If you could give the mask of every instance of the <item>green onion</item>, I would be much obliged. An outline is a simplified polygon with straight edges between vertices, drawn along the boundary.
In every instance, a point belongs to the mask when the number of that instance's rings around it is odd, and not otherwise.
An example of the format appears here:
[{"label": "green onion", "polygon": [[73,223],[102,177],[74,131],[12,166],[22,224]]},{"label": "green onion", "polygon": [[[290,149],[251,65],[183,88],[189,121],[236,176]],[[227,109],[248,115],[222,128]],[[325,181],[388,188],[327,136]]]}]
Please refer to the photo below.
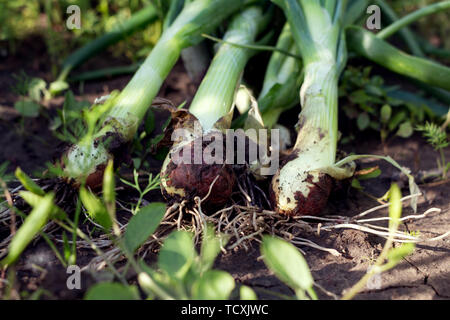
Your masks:
[{"label": "green onion", "polygon": [[106,48],[118,42],[133,33],[156,21],[158,17],[156,9],[153,5],[149,4],[147,7],[137,12],[128,20],[124,23],[119,25],[112,31],[96,39],[77,50],[64,60],[61,71],[56,81],[50,84],[50,92],[55,95],[68,88],[68,84],[66,82],[67,77],[72,70],[96,54],[102,51]]},{"label": "green onion", "polygon": [[400,30],[406,26],[426,16],[443,11],[450,8],[450,1],[441,1],[443,2],[435,3],[415,11],[396,21],[389,26],[385,28],[377,34],[377,38],[378,37],[382,39],[386,39]]},{"label": "green onion", "polygon": [[338,83],[339,75],[346,62],[346,52],[345,41],[342,24],[348,1],[277,0],[274,2],[282,8],[291,27],[293,37],[303,58],[305,76],[300,92],[302,110],[299,116],[299,130],[296,142],[289,160],[279,170],[273,178],[271,186],[271,200],[277,212],[287,215],[295,215],[316,214],[320,213],[326,203],[331,190],[331,175],[336,175],[332,169],[335,163],[338,133],[337,129],[338,99]]},{"label": "green onion", "polygon": [[97,70],[89,71],[79,74],[69,78],[69,82],[79,82],[93,80],[103,78],[112,77],[120,75],[132,74],[136,72],[139,68],[143,62],[137,62],[137,63],[125,66],[121,66],[105,68]]},{"label": "green onion", "polygon": [[[267,68],[262,89],[258,99],[259,108],[262,115],[263,122],[266,128],[271,129],[277,123],[281,113],[293,107],[298,101],[298,94],[303,77],[301,61],[292,57],[289,57],[279,52],[272,53],[272,55]],[[292,37],[289,24],[286,24],[283,29],[278,40],[276,47],[286,50],[291,53],[298,54],[298,49]]]},{"label": "green onion", "polygon": [[195,0],[186,5],[172,24],[165,30],[150,54],[130,81],[120,94],[111,98],[107,102],[111,107],[104,122],[102,130],[94,136],[95,142],[83,141],[71,148],[66,156],[65,165],[65,172],[68,177],[74,179],[78,184],[90,176],[93,184],[101,183],[101,176],[108,159],[114,156],[114,154],[123,155],[124,151],[123,147],[132,139],[136,132],[138,126],[159,90],[163,82],[175,64],[184,48],[197,44],[202,40],[201,33],[209,32],[216,28],[222,21],[244,4],[241,0]]},{"label": "green onion", "polygon": [[446,90],[450,90],[450,68],[429,60],[409,55],[394,47],[374,34],[359,27],[351,26],[347,30],[348,45],[350,49],[372,61],[388,69],[397,73],[433,86],[439,87]]},{"label": "green onion", "polygon": [[[293,57],[298,55],[298,51],[291,34],[289,23],[286,23],[278,39],[276,46],[276,51],[271,56],[265,75],[262,89],[258,98],[258,107],[263,119],[264,127],[270,129],[277,123],[281,113],[293,107],[298,101],[298,93],[303,80],[302,65],[300,60]],[[233,128],[239,128],[243,127],[248,114],[248,110],[231,123]],[[290,52],[291,56],[286,55]]]},{"label": "green onion", "polygon": [[[420,57],[424,57],[424,53],[420,46],[417,42],[415,36],[407,26],[399,30],[400,35],[409,48],[412,53],[416,56]],[[393,23],[399,20],[399,18],[395,11],[394,11],[386,1],[382,0],[376,0],[376,4],[380,6],[382,13],[389,22]]]},{"label": "green onion", "polygon": [[[164,196],[170,200],[179,198],[192,201],[195,196],[202,198],[209,194],[206,204],[220,206],[229,200],[234,182],[234,174],[228,165],[219,164],[195,163],[191,164],[173,162],[173,155],[182,148],[184,152],[190,152],[189,161],[196,156],[195,152],[201,152],[203,157],[203,150],[196,150],[194,145],[196,141],[210,141],[219,135],[223,136],[225,129],[230,128],[235,94],[247,61],[255,52],[254,50],[223,43],[218,50],[189,108],[190,116],[194,121],[186,121],[183,128],[192,133],[188,139],[175,144],[164,162],[161,173],[162,181],[161,185]],[[231,22],[224,37],[225,41],[246,45],[254,43],[257,36],[268,23],[269,15],[264,13],[260,7],[250,7],[236,15]],[[197,123],[201,126],[201,132],[196,132],[192,122]],[[208,190],[214,184],[210,192]],[[187,144],[189,149],[184,148]]]}]

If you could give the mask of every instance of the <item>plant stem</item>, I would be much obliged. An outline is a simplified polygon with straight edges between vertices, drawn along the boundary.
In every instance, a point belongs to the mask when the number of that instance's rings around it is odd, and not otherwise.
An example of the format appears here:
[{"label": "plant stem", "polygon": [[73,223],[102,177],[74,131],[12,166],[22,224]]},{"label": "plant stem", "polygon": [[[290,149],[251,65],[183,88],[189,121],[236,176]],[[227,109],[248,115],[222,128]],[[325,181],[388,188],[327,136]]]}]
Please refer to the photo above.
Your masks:
[{"label": "plant stem", "polygon": [[228,44],[234,46],[247,49],[265,51],[278,52],[282,54],[296,59],[301,60],[302,58],[301,56],[293,53],[288,50],[281,49],[277,47],[262,45],[251,44],[251,45],[247,44],[243,44],[229,41],[223,40],[213,36],[205,34],[202,34],[202,36],[210,40],[220,43]]},{"label": "plant stem", "polygon": [[127,285],[129,285],[128,284],[126,280],[114,266],[109,260],[104,257],[104,252],[84,233],[76,226],[75,226],[73,222],[68,219],[66,219],[70,226],[68,226],[61,221],[55,220],[56,223],[65,229],[70,232],[72,232],[76,230],[77,235],[82,239],[86,241],[96,253],[98,255],[103,258],[106,263],[116,277],[120,280],[122,284]]},{"label": "plant stem", "polygon": [[[399,30],[399,33],[411,51],[415,56],[423,57],[425,56],[420,46],[416,40],[415,36],[407,26]],[[392,24],[400,19],[396,13],[385,0],[376,0],[376,4],[381,7],[382,12]]]},{"label": "plant stem", "polygon": [[117,98],[115,106],[108,115],[114,118],[127,118],[131,115],[134,118],[138,120],[142,119],[152,101],[158,92],[163,82],[178,59],[182,48],[178,42],[174,39],[169,39],[165,40],[161,39],[153,49],[151,54],[147,58],[143,64]]},{"label": "plant stem", "polygon": [[448,167],[446,161],[445,154],[443,148],[440,148],[439,150],[441,158],[441,164],[443,172],[443,174],[442,178],[445,179],[446,179],[447,175],[447,169]]},{"label": "plant stem", "polygon": [[133,254],[131,254],[123,243],[120,239],[115,239],[116,240],[115,242],[125,255],[132,266],[138,274],[144,274],[149,278],[145,279],[150,283],[147,284],[151,285],[151,289],[153,290],[155,294],[163,299],[168,300],[173,300],[174,298],[159,286],[158,285],[151,277],[148,273],[144,272],[137,262],[134,258]]},{"label": "plant stem", "polygon": [[400,19],[395,22],[378,33],[377,36],[382,39],[386,39],[400,30],[404,27],[420,19],[421,18],[450,8],[450,1],[445,1],[433,4],[415,11]]},{"label": "plant stem", "polygon": [[189,110],[200,122],[204,131],[208,131],[215,125],[218,120],[230,112],[234,99],[236,88],[245,66],[253,52],[247,48],[238,47],[234,44],[248,45],[253,43],[258,33],[265,27],[268,16],[262,15],[262,9],[258,7],[250,7],[235,17],[227,31],[223,41],[235,43],[235,44],[224,43],[215,56],[191,104]]},{"label": "plant stem", "polygon": [[[145,8],[136,13],[128,20],[124,23],[119,25],[112,31],[103,35],[77,50],[68,57],[67,57],[63,63],[62,69],[57,79],[54,83],[65,81],[71,70],[78,66],[96,54],[104,50],[109,46],[119,41],[140,29],[153,22],[158,18],[156,10],[154,6],[150,4]],[[55,94],[61,91],[55,85],[51,90]]]},{"label": "plant stem", "polygon": [[391,45],[387,42],[362,28],[354,26],[349,26],[346,33],[349,47],[355,52],[384,67],[399,74],[418,80],[427,84],[442,88],[446,90],[450,90],[450,68],[441,64],[421,58],[409,55]]}]

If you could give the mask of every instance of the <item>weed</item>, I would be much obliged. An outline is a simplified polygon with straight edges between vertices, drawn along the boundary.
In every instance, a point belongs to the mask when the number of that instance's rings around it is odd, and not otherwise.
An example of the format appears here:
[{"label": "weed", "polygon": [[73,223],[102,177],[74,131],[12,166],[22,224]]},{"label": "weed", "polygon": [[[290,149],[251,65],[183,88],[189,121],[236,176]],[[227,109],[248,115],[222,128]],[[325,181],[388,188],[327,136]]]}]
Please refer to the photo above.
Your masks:
[{"label": "weed", "polygon": [[450,162],[447,162],[444,151],[444,149],[450,145],[447,135],[444,129],[440,127],[434,123],[426,122],[426,125],[418,125],[415,130],[422,132],[423,137],[426,138],[427,142],[438,152],[439,152],[440,158],[438,156],[436,160],[438,168],[442,173],[442,179],[446,179],[448,170],[450,169]]}]

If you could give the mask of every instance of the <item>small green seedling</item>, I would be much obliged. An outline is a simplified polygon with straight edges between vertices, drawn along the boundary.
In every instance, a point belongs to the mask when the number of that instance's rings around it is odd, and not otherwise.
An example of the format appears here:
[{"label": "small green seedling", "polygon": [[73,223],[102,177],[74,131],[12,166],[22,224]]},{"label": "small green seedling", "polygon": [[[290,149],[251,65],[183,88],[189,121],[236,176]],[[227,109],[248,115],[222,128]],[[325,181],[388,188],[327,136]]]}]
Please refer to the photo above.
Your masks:
[{"label": "small green seedling", "polygon": [[261,251],[264,261],[267,266],[277,277],[291,288],[293,289],[297,298],[302,300],[307,299],[318,299],[313,289],[314,281],[306,261],[303,256],[295,246],[288,242],[279,238],[264,235],[261,247]]},{"label": "small green seedling", "polygon": [[137,202],[135,206],[131,209],[133,214],[136,214],[140,209],[143,200],[145,195],[149,192],[153,190],[155,190],[159,188],[161,180],[159,174],[154,177],[153,176],[152,174],[148,174],[148,178],[147,183],[144,189],[142,189],[139,183],[139,174],[135,168],[133,171],[133,175],[134,181],[130,182],[126,180],[121,178],[120,181],[138,191],[139,195],[138,201]]},{"label": "small green seedling", "polygon": [[384,84],[384,79],[380,76],[371,76],[371,68],[367,67],[363,69],[348,67],[344,73],[342,78],[342,82],[339,88],[339,94],[341,98],[347,98],[350,103],[343,104],[342,108],[348,119],[356,120],[357,128],[361,131],[374,130],[379,132],[382,143],[384,144],[389,136],[394,134],[403,138],[408,138],[414,133],[414,124],[423,122],[425,118],[441,112],[443,106],[432,101],[426,99],[419,95],[409,92],[403,91],[398,87],[393,86],[389,87]]},{"label": "small green seedling", "polygon": [[120,231],[116,221],[115,192],[115,185],[113,165],[113,161],[110,160],[104,172],[103,181],[103,199],[101,200],[90,191],[83,186],[80,189],[80,198],[89,215],[92,219],[103,227],[105,231],[109,231],[112,227],[116,236],[120,235]]},{"label": "small green seedling", "polygon": [[385,244],[381,253],[374,264],[362,278],[341,298],[344,300],[348,300],[354,298],[359,292],[363,290],[369,280],[374,276],[387,271],[395,267],[402,259],[410,254],[414,251],[415,247],[414,243],[403,243],[400,247],[392,248],[395,233],[399,227],[402,210],[401,196],[401,192],[399,188],[396,184],[393,184],[389,192],[390,205],[389,208],[389,215],[390,219],[389,224],[389,236]]},{"label": "small green seedling", "polygon": [[442,173],[442,179],[447,179],[447,173],[450,168],[450,162],[447,162],[444,151],[444,149],[450,145],[450,142],[448,138],[444,127],[440,127],[434,123],[426,122],[426,125],[418,125],[415,130],[422,132],[423,137],[426,138],[427,142],[440,154],[440,159],[438,156],[436,160],[438,168]]},{"label": "small green seedling", "polygon": [[49,93],[46,88],[46,83],[43,79],[37,78],[30,78],[23,70],[18,74],[13,75],[17,83],[10,89],[14,92],[20,96],[20,99],[16,102],[14,106],[17,111],[24,117],[34,118],[38,116],[41,109],[40,103],[43,98],[48,99],[49,97]]},{"label": "small green seedling", "polygon": [[[161,247],[156,266],[152,268],[148,266],[142,261],[136,262],[130,252],[134,252],[155,231],[163,216],[164,212],[162,204],[153,204],[142,209],[132,218],[125,234],[124,247],[127,255],[138,274],[138,282],[142,290],[147,294],[147,298],[169,299],[222,300],[229,299],[235,287],[234,278],[227,272],[212,269],[213,263],[227,239],[224,235],[215,236],[214,228],[210,226],[205,227],[200,253],[196,252],[192,233],[185,231],[175,231],[168,236]],[[115,284],[100,283],[90,288],[84,299],[116,299],[120,298],[135,299],[134,287]],[[240,292],[241,298],[251,300],[256,298],[256,294],[248,287],[242,286]]]},{"label": "small green seedling", "polygon": [[70,90],[66,92],[63,107],[57,110],[57,115],[52,120],[50,128],[55,136],[62,141],[73,143],[75,143],[82,137],[85,132],[85,127],[83,121],[83,113],[89,109],[90,105],[89,101],[77,101],[73,93]]},{"label": "small green seedling", "polygon": [[27,246],[46,224],[50,219],[53,209],[53,201],[54,195],[48,194],[40,199],[39,203],[34,207],[30,214],[26,217],[24,222],[19,229],[18,229],[11,242],[8,249],[8,255],[0,263],[1,267],[7,267],[14,263],[20,256]]}]

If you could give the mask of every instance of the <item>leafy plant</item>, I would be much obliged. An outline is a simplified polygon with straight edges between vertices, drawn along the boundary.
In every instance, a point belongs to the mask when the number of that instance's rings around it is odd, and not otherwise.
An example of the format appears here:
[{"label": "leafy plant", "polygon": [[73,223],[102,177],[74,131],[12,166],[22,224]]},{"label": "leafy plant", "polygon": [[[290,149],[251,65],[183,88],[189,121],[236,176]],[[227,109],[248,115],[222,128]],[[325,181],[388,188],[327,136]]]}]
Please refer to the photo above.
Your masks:
[{"label": "leafy plant", "polygon": [[297,248],[291,244],[279,238],[264,236],[261,247],[261,251],[264,261],[267,266],[277,277],[294,290],[297,298],[300,299],[318,299],[313,289],[314,281],[306,261]]},{"label": "leafy plant", "polygon": [[440,158],[436,158],[438,169],[442,171],[442,179],[446,179],[448,170],[450,169],[450,162],[447,162],[445,156],[444,149],[450,145],[450,141],[448,139],[447,134],[444,127],[440,127],[434,123],[426,122],[426,125],[418,125],[415,130],[422,132],[423,137],[426,138],[427,142],[440,154]]},{"label": "leafy plant", "polygon": [[50,128],[55,136],[62,141],[74,143],[78,141],[83,135],[86,132],[83,124],[83,113],[89,109],[90,105],[89,101],[77,101],[73,93],[70,90],[66,92],[64,102],[62,108],[57,110],[57,115],[52,120]]},{"label": "leafy plant", "polygon": [[[264,235],[261,250],[264,261],[267,266],[280,280],[293,289],[298,299],[318,299],[313,289],[314,281],[306,261],[297,248],[288,242],[279,238]],[[415,247],[414,243],[405,243],[398,247],[392,248],[394,236],[399,227],[402,209],[401,194],[399,187],[395,184],[393,184],[387,195],[390,200],[389,215],[390,219],[389,224],[389,236],[385,244],[381,253],[373,265],[361,279],[350,289],[346,292],[342,298],[344,300],[352,299],[363,289],[371,277],[394,268],[405,257],[413,252]]]},{"label": "leafy plant", "polygon": [[[196,252],[192,233],[185,231],[176,231],[171,233],[164,242],[161,248],[156,266],[152,268],[148,266],[142,261],[134,265],[138,272],[138,283],[149,298],[170,299],[195,299],[220,300],[229,299],[235,287],[234,278],[227,272],[212,269],[213,263],[220,251],[221,245],[226,243],[227,239],[223,235],[215,236],[213,226],[208,226],[204,231],[200,253]],[[156,224],[162,216],[155,216],[153,220],[142,217],[149,214],[141,210],[132,219],[136,223],[130,223],[125,235],[126,247],[132,251],[142,244],[149,234],[156,230]],[[133,287],[125,287],[117,285],[101,283],[91,287],[85,299],[119,298],[126,294],[131,298],[130,291]],[[241,298],[255,299],[256,295],[251,288],[243,286],[241,290]],[[105,293],[105,288],[114,287],[109,293]],[[135,237],[136,231],[144,236]],[[150,232],[146,228],[151,225]],[[114,293],[113,297],[109,294]]]},{"label": "leafy plant", "polygon": [[378,131],[383,144],[391,134],[405,138],[410,137],[413,133],[413,126],[424,121],[426,117],[432,117],[433,102],[425,100],[420,96],[409,93],[404,96],[409,98],[408,101],[398,94],[399,86],[385,86],[383,77],[376,75],[371,77],[371,67],[359,68],[349,67],[344,71],[339,89],[339,96],[343,99],[348,99],[348,103],[342,104],[342,108],[345,114],[348,118],[356,121],[357,128],[361,131],[372,130]]},{"label": "leafy plant", "polygon": [[120,180],[125,184],[129,186],[138,191],[139,195],[139,196],[138,200],[136,204],[132,209],[132,213],[135,214],[139,211],[143,200],[144,196],[151,191],[159,188],[161,181],[160,176],[158,173],[154,178],[152,174],[148,174],[148,178],[147,183],[144,189],[141,188],[139,181],[139,174],[138,172],[135,168],[133,171],[133,178],[134,178],[133,182],[130,182],[126,180],[121,178]]},{"label": "leafy plant", "polygon": [[43,79],[37,78],[30,78],[23,70],[18,74],[14,74],[13,77],[16,81],[15,85],[11,87],[11,90],[20,96],[20,99],[16,102],[14,106],[17,111],[24,117],[29,117],[33,118],[38,116],[41,108],[40,103],[43,97],[48,98],[49,94],[46,88],[46,83]]},{"label": "leafy plant", "polygon": [[394,236],[399,227],[402,210],[401,196],[401,192],[399,188],[396,184],[393,184],[388,194],[390,200],[389,213],[390,220],[389,221],[389,236],[385,244],[381,253],[374,264],[360,280],[349,290],[345,294],[342,298],[344,300],[348,300],[354,298],[365,286],[372,277],[383,272],[385,272],[395,267],[402,259],[410,254],[414,251],[415,247],[414,243],[404,243],[398,247],[392,248]]}]

